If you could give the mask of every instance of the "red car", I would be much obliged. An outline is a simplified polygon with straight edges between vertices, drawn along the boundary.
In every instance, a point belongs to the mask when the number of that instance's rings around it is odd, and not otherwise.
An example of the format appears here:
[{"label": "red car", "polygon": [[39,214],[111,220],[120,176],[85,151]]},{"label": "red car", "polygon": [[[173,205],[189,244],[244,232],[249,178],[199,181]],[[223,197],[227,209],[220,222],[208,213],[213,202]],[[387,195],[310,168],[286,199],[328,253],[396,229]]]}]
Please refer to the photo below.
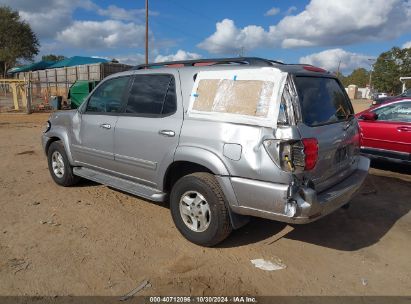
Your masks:
[{"label": "red car", "polygon": [[358,119],[361,131],[361,152],[372,158],[382,158],[387,160],[411,164],[411,98],[397,100],[385,103],[356,114]]}]

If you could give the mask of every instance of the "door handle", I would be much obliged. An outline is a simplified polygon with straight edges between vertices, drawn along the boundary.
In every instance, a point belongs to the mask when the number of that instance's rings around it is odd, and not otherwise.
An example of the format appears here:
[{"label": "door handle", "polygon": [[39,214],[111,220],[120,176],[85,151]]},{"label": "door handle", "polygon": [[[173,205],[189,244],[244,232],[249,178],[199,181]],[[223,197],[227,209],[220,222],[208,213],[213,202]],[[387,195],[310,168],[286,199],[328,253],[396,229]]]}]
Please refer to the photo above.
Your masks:
[{"label": "door handle", "polygon": [[106,129],[111,129],[111,125],[106,123],[102,123],[104,124],[100,124],[100,127]]},{"label": "door handle", "polygon": [[396,129],[400,132],[411,132],[411,127],[402,126],[404,127],[399,127]]},{"label": "door handle", "polygon": [[175,136],[175,132],[171,130],[161,130],[160,129],[159,134],[167,137],[173,137]]}]

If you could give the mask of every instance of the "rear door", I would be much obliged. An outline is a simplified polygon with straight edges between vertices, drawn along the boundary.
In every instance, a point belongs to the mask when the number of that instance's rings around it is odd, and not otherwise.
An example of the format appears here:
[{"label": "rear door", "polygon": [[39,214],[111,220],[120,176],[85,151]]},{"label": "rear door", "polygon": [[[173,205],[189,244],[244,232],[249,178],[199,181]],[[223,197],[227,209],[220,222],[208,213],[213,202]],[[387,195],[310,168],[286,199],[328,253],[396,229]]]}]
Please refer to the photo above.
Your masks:
[{"label": "rear door", "polygon": [[296,76],[295,81],[300,103],[303,123],[299,124],[299,129],[303,138],[317,138],[319,147],[318,160],[315,168],[307,173],[315,185],[317,191],[321,191],[337,183],[346,177],[355,170],[355,161],[359,146],[359,135],[357,123],[353,117],[354,112],[349,99],[344,89],[337,79],[324,77]]},{"label": "rear door", "polygon": [[128,90],[131,76],[122,76],[124,77],[113,78],[108,80],[103,83],[92,93],[87,102],[81,115],[81,120],[78,125],[80,130],[74,130],[74,134],[75,142],[72,144],[75,160],[85,166],[92,167],[96,169],[111,170],[115,170],[114,157],[114,132],[119,113],[122,111]]},{"label": "rear door", "polygon": [[364,148],[367,149],[379,149],[383,156],[384,152],[388,157],[391,150],[392,151],[400,153],[411,153],[411,101],[405,102],[398,102],[382,106],[371,111],[377,114],[377,118],[375,121],[363,120],[361,122],[362,139]]},{"label": "rear door", "polygon": [[120,116],[116,124],[114,141],[115,149],[115,159],[117,170],[122,176],[152,187],[156,187],[162,183],[162,178],[168,165],[173,161],[175,151],[178,144],[180,131],[183,120],[181,92],[178,72],[170,70],[170,73],[164,74],[155,73],[135,75],[125,109],[125,113]]}]

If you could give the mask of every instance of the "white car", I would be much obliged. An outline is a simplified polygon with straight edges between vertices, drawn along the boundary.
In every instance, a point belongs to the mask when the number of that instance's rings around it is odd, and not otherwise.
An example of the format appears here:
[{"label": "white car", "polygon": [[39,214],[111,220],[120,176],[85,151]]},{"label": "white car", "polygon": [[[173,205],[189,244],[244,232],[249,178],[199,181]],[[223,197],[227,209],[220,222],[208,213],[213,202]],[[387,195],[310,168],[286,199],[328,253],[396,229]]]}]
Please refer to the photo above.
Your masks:
[{"label": "white car", "polygon": [[378,93],[378,96],[376,97],[381,98],[388,97],[388,94],[386,93]]}]

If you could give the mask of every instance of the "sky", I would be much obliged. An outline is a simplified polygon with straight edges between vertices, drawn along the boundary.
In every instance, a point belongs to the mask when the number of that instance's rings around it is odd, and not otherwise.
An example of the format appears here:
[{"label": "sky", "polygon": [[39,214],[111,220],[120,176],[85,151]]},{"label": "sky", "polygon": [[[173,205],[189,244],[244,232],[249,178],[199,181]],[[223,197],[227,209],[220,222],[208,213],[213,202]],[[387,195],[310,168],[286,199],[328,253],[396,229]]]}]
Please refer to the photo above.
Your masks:
[{"label": "sky", "polygon": [[[381,52],[389,50],[394,46],[403,47],[411,47],[411,0],[236,0],[209,0],[205,1],[193,0],[149,0],[149,50],[149,62],[205,58],[248,56],[257,56],[290,63],[303,63],[312,64],[336,72],[338,64],[342,72],[346,74],[359,67],[370,69],[372,62]],[[28,22],[40,40],[40,52],[36,59],[49,53],[67,56],[96,56],[110,59],[114,58],[123,63],[135,65],[144,62],[145,20],[145,0],[0,0],[0,5],[6,5],[18,11],[22,19]]]}]

